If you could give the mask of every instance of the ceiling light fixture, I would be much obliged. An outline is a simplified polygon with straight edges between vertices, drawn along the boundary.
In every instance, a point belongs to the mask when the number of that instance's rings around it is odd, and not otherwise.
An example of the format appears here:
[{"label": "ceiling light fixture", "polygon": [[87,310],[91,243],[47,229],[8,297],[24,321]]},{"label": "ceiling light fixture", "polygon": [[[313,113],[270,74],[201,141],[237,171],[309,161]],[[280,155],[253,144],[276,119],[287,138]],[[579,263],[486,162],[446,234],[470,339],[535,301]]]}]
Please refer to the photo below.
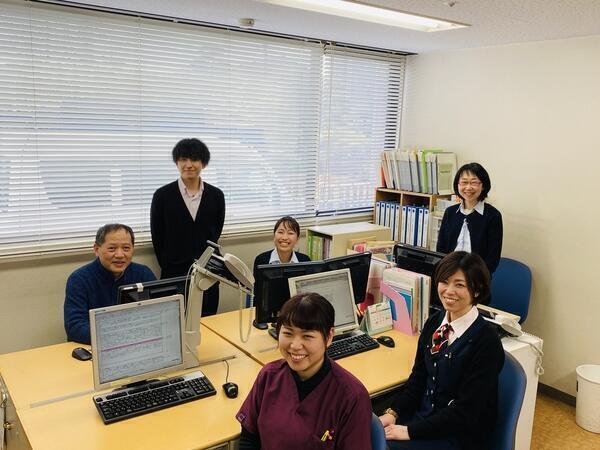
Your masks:
[{"label": "ceiling light fixture", "polygon": [[353,0],[260,0],[264,3],[267,3],[325,14],[339,16],[357,20],[366,21],[385,25],[394,26],[415,30],[428,32],[449,30],[470,26],[466,24],[454,22],[423,16],[386,8],[373,6]]}]

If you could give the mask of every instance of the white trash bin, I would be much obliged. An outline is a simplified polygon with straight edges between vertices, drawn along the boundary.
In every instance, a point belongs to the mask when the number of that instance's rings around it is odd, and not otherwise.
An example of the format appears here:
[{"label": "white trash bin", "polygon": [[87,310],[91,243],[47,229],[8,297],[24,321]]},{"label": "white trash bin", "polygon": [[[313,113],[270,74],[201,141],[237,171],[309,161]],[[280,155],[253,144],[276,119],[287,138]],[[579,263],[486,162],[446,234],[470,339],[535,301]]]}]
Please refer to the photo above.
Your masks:
[{"label": "white trash bin", "polygon": [[576,368],[577,380],[576,413],[576,423],[581,427],[591,432],[600,433],[600,365],[581,365]]}]

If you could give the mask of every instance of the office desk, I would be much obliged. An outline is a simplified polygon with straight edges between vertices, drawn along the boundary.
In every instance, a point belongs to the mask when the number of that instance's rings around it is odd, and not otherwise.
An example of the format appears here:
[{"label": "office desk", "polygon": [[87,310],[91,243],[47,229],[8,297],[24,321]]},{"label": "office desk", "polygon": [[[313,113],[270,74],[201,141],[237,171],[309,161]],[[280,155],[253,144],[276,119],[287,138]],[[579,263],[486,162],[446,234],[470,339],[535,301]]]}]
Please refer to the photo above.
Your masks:
[{"label": "office desk", "polygon": [[234,416],[249,392],[260,369],[259,365],[243,354],[229,361],[230,369],[229,379],[238,383],[240,390],[237,399],[227,399],[220,386],[225,382],[226,365],[222,362],[214,363],[200,368],[211,381],[217,390],[217,395],[108,425],[103,424],[90,396],[86,395],[39,407],[22,410],[18,414],[32,449],[63,450],[150,449],[203,449],[226,443],[237,438],[241,428]]},{"label": "office desk", "polygon": [[[381,346],[377,349],[354,355],[337,360],[339,364],[358,378],[365,386],[371,396],[383,393],[405,382],[410,374],[414,360],[418,337],[412,337],[394,330],[390,330],[383,333],[392,337],[396,344],[394,348]],[[262,365],[281,358],[276,341],[264,330],[259,330],[253,327],[248,342],[244,343],[239,338],[239,310],[200,319],[204,329],[208,328],[216,333],[244,352]],[[247,319],[254,314],[253,309],[249,308],[243,311],[244,324],[247,323]]]},{"label": "office desk", "polygon": [[[7,434],[8,449],[137,449],[178,449],[205,448],[230,441],[239,435],[240,427],[234,416],[251,388],[261,366],[236,348],[209,330],[203,329],[199,354],[203,365],[197,369],[206,374],[217,390],[218,395],[104,426],[91,398],[93,387],[92,366],[90,361],[82,362],[71,358],[71,350],[79,344],[68,343],[8,354],[0,356],[0,374],[10,397],[7,418],[14,426]],[[239,384],[239,396],[235,399],[227,399],[220,386],[225,382],[226,366],[222,359],[227,359],[230,367],[229,380]]]},{"label": "office desk", "polygon": [[[92,361],[78,361],[70,356],[73,349],[81,346],[89,348],[89,346],[70,342],[0,355],[0,374],[10,393],[16,410],[58,400],[65,397],[74,396],[93,392]],[[242,354],[240,350],[231,345],[209,330],[202,332],[199,350],[199,357],[202,364]]]}]

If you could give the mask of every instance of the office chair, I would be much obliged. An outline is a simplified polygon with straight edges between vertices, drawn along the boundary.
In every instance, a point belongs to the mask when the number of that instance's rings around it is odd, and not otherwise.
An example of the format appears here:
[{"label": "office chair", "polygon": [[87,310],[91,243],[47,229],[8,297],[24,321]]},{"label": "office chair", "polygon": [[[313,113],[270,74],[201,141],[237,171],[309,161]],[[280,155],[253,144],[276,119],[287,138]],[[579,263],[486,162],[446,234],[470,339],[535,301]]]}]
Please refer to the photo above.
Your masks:
[{"label": "office chair", "polygon": [[372,450],[386,450],[387,446],[386,442],[384,429],[382,424],[377,415],[372,414],[371,428],[371,440]]},{"label": "office chair", "polygon": [[490,438],[490,450],[513,450],[514,446],[517,425],[525,393],[526,383],[526,375],[520,363],[511,355],[505,351],[505,362],[499,376],[498,393],[498,409],[496,423],[494,430]]},{"label": "office chair", "polygon": [[491,297],[491,302],[490,306],[508,312],[519,315],[521,325],[525,320],[528,313],[532,282],[532,275],[529,267],[518,261],[508,258],[501,257],[497,268],[492,276]]}]

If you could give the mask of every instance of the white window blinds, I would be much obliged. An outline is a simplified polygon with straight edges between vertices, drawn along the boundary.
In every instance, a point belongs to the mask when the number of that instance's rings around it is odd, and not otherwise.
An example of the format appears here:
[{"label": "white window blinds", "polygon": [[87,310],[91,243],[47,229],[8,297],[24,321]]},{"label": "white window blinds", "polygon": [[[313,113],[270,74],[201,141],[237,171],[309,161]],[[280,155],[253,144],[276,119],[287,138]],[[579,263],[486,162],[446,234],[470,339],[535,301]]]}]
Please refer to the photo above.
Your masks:
[{"label": "white window blinds", "polygon": [[380,175],[379,171],[382,149],[397,148],[406,57],[327,46],[323,58],[323,89],[319,160],[318,203],[317,209],[319,214],[326,214],[372,208],[375,196],[375,187],[379,185]]},{"label": "white window blinds", "polygon": [[[385,145],[395,146],[395,137],[388,138],[386,121],[398,121],[388,111],[398,100],[391,76],[383,83],[385,69],[371,56],[362,59],[366,65],[359,70],[359,56],[353,70],[340,69],[343,79],[337,80],[337,55],[332,58],[319,44],[154,20],[27,3],[0,4],[0,255],[63,248],[89,239],[102,223],[123,222],[142,233],[149,230],[149,205],[155,189],[179,176],[169,154],[176,141],[184,137],[199,137],[211,150],[211,161],[202,178],[224,190],[227,205],[226,230],[273,221],[284,214],[313,218],[318,211],[372,208],[378,168],[367,174],[365,151],[379,153]],[[329,189],[327,183],[360,183],[347,193],[344,187]],[[345,158],[343,163],[333,165],[329,158]],[[367,86],[353,78],[362,73]],[[372,104],[362,94],[365,89],[371,94]],[[380,103],[388,103],[387,115],[382,112]],[[365,109],[364,117],[354,112],[357,107]],[[352,126],[343,123],[352,112]],[[361,174],[349,173],[359,166]]]}]

